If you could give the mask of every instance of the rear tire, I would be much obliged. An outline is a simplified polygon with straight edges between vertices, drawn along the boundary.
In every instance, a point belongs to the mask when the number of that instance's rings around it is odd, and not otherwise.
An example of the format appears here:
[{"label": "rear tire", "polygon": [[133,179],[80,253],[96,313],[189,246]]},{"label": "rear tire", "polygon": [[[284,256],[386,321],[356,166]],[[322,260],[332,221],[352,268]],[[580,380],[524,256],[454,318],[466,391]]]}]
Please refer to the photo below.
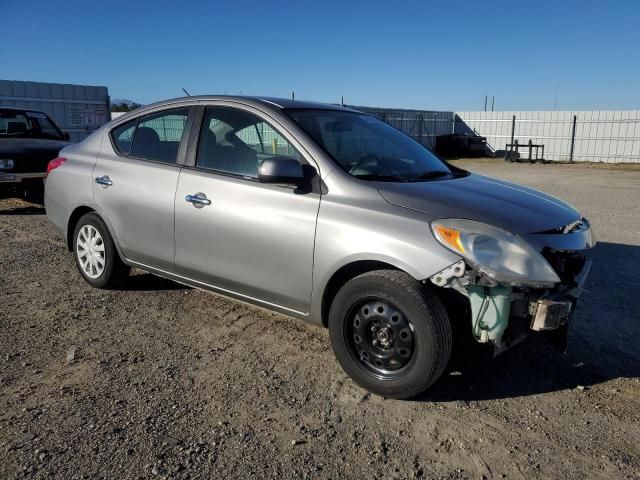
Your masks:
[{"label": "rear tire", "polygon": [[87,213],[80,218],[75,226],[73,240],[73,249],[76,265],[80,273],[87,283],[97,288],[106,289],[112,289],[122,285],[129,274],[130,268],[122,262],[107,228],[101,218],[95,213]]},{"label": "rear tire", "polygon": [[434,294],[405,272],[390,270],[379,270],[363,274],[347,282],[338,292],[330,308],[329,317],[330,338],[335,355],[345,372],[360,386],[374,393],[389,398],[404,399],[414,397],[427,389],[442,375],[450,359],[452,347],[451,325],[443,305]]}]

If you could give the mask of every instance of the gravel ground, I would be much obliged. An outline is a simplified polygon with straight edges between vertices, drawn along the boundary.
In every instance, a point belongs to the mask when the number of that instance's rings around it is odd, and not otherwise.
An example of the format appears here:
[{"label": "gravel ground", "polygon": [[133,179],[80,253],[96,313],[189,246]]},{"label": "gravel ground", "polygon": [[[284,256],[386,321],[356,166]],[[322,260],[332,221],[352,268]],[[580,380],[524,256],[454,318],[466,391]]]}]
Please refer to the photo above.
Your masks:
[{"label": "gravel ground", "polygon": [[326,330],[136,271],[123,291],[101,291],[90,288],[76,272],[72,257],[45,218],[43,209],[16,201],[0,200],[0,478],[180,478],[437,478],[448,479],[515,478],[640,478],[640,274],[640,172],[569,166],[511,165],[493,162],[459,162],[468,169],[537,187],[570,201],[591,219],[600,241],[593,253],[595,265],[572,325],[569,352],[562,356],[536,337],[494,359],[480,352],[458,349],[450,369],[428,394],[414,401],[392,401],[367,394],[348,379],[333,358]]}]

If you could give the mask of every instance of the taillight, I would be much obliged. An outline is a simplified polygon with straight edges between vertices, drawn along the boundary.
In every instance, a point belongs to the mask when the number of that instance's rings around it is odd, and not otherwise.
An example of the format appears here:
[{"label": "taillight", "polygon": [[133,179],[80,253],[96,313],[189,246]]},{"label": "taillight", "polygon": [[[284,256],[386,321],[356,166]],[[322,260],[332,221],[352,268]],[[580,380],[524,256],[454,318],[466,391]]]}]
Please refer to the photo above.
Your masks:
[{"label": "taillight", "polygon": [[47,175],[53,170],[63,164],[66,160],[67,159],[62,157],[58,157],[48,162],[46,173]]}]

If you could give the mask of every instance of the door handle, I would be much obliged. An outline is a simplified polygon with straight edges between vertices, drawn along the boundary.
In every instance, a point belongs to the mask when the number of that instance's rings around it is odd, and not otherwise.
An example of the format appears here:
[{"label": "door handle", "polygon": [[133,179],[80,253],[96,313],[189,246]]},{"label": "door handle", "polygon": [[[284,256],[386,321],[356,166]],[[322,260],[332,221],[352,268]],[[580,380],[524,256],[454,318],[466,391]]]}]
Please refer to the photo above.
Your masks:
[{"label": "door handle", "polygon": [[199,192],[193,195],[186,195],[185,200],[190,203],[196,208],[201,208],[207,206],[211,204],[211,200],[207,199],[206,194]]},{"label": "door handle", "polygon": [[103,175],[105,176],[97,177],[94,182],[100,185],[104,188],[108,187],[113,185],[113,181],[107,175]]}]

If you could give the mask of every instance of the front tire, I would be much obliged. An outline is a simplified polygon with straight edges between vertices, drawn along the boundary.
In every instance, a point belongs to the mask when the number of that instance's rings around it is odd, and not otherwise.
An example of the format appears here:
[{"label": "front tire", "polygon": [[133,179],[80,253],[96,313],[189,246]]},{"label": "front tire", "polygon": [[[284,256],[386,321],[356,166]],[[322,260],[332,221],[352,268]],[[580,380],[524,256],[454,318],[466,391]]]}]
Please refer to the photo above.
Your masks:
[{"label": "front tire", "polygon": [[76,265],[80,273],[87,283],[97,288],[106,289],[111,289],[122,285],[129,273],[130,268],[121,261],[108,230],[101,218],[96,213],[87,213],[80,218],[75,227],[73,239],[73,248]]},{"label": "front tire", "polygon": [[443,305],[434,294],[405,272],[390,270],[380,270],[365,273],[347,282],[338,292],[330,308],[329,317],[330,338],[335,355],[345,372],[361,387],[384,397],[402,399],[414,397],[427,389],[442,375],[450,359],[452,346],[451,326]]}]

